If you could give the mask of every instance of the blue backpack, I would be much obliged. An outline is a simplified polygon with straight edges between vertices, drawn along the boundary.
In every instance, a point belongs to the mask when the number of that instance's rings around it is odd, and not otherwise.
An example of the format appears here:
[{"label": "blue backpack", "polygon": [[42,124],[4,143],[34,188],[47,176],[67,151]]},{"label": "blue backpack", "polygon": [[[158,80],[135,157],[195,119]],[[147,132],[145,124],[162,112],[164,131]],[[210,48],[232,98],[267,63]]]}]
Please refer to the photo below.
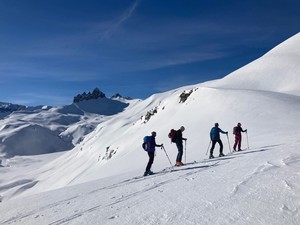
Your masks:
[{"label": "blue backpack", "polygon": [[143,138],[143,142],[142,146],[145,151],[148,151],[150,148],[151,142],[150,144],[151,136],[146,136]]}]

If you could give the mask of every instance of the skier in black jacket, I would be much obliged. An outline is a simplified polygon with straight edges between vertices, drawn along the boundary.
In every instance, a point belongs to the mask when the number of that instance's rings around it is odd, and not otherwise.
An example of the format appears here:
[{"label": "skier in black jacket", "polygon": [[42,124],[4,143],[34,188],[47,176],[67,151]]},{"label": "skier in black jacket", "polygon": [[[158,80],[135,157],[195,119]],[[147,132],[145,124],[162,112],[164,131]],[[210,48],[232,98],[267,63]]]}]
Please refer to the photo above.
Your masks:
[{"label": "skier in black jacket", "polygon": [[177,155],[176,162],[175,166],[180,166],[185,165],[182,163],[183,147],[183,140],[187,141],[187,138],[183,138],[182,135],[182,133],[185,129],[182,125],[179,130],[176,131],[176,145],[178,149],[178,153]]}]

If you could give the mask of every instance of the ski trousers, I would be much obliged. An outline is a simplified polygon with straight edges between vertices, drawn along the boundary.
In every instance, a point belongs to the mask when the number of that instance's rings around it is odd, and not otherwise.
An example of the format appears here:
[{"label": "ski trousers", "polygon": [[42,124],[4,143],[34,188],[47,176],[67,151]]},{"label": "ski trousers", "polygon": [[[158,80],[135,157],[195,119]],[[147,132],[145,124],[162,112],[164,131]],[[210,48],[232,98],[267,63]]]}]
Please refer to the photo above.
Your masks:
[{"label": "ski trousers", "polygon": [[153,163],[155,154],[155,152],[148,152],[149,159],[146,169],[147,172],[149,172]]},{"label": "ski trousers", "polygon": [[221,140],[220,139],[218,140],[212,140],[212,146],[210,150],[210,155],[213,155],[214,147],[215,149],[215,144],[218,143],[220,147],[220,154],[223,154],[223,144]]},{"label": "ski trousers", "polygon": [[242,135],[240,134],[236,135],[235,136],[235,142],[233,148],[235,151],[236,149],[237,145],[238,146],[238,150],[241,150],[241,147]]},{"label": "ski trousers", "polygon": [[182,142],[176,142],[176,145],[178,149],[178,154],[177,155],[176,162],[181,162],[182,161],[183,151],[183,146]]}]

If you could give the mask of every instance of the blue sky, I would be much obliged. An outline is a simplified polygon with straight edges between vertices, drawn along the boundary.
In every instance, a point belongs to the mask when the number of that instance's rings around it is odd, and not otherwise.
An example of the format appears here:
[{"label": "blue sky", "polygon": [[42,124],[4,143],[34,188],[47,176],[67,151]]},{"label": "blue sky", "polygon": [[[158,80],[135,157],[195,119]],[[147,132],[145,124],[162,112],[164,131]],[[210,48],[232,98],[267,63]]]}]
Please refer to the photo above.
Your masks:
[{"label": "blue sky", "polygon": [[92,91],[96,86],[109,97],[117,92],[135,98],[146,98],[155,93],[165,91],[186,85],[198,83],[222,77],[256,59],[283,41],[299,32],[300,16],[300,1],[294,0],[277,1],[273,0],[232,1],[198,0],[55,0],[0,0],[0,101],[28,105],[62,105],[71,103],[74,96],[85,91]]}]

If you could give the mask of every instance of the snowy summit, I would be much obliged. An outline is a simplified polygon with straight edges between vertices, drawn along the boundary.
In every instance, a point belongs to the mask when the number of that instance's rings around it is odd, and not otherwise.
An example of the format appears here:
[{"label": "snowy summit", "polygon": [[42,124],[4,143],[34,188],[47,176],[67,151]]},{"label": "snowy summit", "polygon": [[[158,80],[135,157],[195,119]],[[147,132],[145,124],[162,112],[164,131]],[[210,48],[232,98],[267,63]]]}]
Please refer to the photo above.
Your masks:
[{"label": "snowy summit", "polygon": [[[300,138],[299,121],[300,115],[300,32],[258,59],[221,79],[183,87],[163,93],[153,95],[145,100],[123,100],[118,102],[125,104],[112,113],[103,113],[86,110],[90,107],[78,101],[72,105],[61,108],[52,108],[45,110],[52,113],[51,121],[43,109],[32,112],[14,113],[1,121],[1,129],[2,153],[13,149],[14,154],[3,154],[0,170],[1,224],[126,224],[130,225],[151,224],[173,224],[265,225],[300,224]],[[149,155],[141,147],[144,137],[156,131],[156,144],[163,144],[164,148],[156,147],[156,154],[152,167],[153,175],[143,176]],[[170,142],[168,135],[171,129],[177,130],[182,126],[186,127],[182,134],[187,139],[184,143],[183,166],[175,167],[177,152],[176,144]],[[224,146],[224,157],[219,157],[219,148],[218,143],[214,150],[215,159],[208,159],[208,153],[211,146],[210,132],[215,123],[219,123],[219,127],[228,134],[219,134]],[[233,152],[234,136],[232,132],[238,122],[247,132],[242,132],[242,151]],[[61,142],[56,137],[46,138],[37,144],[39,140],[53,130],[60,131]],[[89,132],[82,127],[93,126]],[[121,97],[117,96],[107,100],[114,101]],[[50,152],[51,148],[65,151],[55,150],[48,154],[37,155]]]}]

